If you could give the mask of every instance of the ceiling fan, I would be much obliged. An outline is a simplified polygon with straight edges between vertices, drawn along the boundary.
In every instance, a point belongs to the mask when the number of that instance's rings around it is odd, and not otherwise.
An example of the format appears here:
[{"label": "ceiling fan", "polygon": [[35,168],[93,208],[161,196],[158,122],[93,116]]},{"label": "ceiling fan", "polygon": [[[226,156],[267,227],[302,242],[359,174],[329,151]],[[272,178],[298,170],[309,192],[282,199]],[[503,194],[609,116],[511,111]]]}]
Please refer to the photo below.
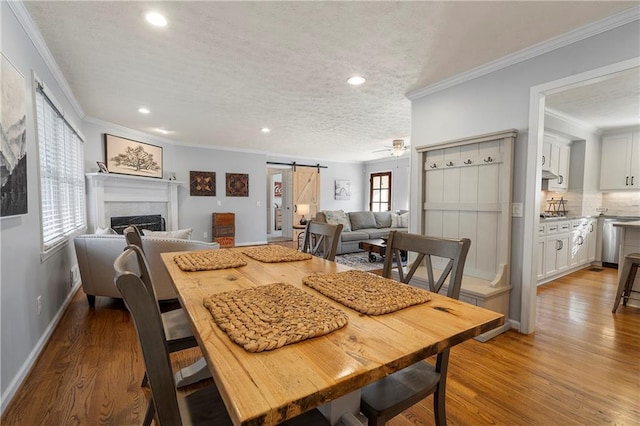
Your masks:
[{"label": "ceiling fan", "polygon": [[397,139],[392,141],[392,146],[389,146],[384,149],[373,151],[373,153],[382,152],[386,151],[390,152],[390,155],[397,157],[401,156],[408,148],[409,147],[405,145],[405,143],[403,139]]}]

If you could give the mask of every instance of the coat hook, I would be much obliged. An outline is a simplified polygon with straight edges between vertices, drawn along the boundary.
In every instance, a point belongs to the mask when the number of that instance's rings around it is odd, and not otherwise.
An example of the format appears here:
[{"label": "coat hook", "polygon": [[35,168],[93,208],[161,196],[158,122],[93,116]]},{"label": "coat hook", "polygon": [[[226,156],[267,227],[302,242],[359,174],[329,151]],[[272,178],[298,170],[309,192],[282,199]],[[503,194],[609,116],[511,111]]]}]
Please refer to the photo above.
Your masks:
[{"label": "coat hook", "polygon": [[468,165],[472,164],[472,162],[469,158],[468,160],[464,161],[464,164]]},{"label": "coat hook", "polygon": [[434,169],[432,168],[437,168],[437,164],[435,163],[434,163],[430,165],[430,168]]},{"label": "coat hook", "polygon": [[451,161],[450,161],[445,165],[449,167],[450,167],[454,165],[455,164]]},{"label": "coat hook", "polygon": [[484,162],[485,162],[489,163],[494,161],[494,159],[491,156],[487,157],[485,160],[484,158]]}]

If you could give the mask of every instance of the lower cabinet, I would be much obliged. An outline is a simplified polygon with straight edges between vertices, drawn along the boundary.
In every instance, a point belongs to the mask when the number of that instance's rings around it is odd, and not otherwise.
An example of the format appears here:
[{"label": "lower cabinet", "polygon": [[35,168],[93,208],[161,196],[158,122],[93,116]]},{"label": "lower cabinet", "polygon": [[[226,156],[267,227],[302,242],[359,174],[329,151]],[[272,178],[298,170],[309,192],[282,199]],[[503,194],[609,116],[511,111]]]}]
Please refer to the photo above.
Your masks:
[{"label": "lower cabinet", "polygon": [[538,245],[537,279],[539,283],[555,278],[595,261],[596,243],[596,219],[588,218],[571,220],[550,221],[540,225]]}]

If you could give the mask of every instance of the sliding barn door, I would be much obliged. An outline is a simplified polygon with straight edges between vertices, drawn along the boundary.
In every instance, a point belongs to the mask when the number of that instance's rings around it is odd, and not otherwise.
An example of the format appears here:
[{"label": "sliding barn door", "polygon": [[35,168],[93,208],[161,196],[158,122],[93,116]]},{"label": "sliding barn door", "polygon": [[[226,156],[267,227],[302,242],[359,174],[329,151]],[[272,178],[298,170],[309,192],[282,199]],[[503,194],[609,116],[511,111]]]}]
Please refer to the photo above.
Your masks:
[{"label": "sliding barn door", "polygon": [[293,175],[292,182],[293,188],[292,193],[293,215],[293,223],[298,224],[301,218],[297,211],[297,206],[301,204],[308,204],[310,209],[309,214],[304,216],[308,220],[315,216],[319,208],[320,184],[320,174],[318,168],[304,167],[296,167],[292,174]]}]

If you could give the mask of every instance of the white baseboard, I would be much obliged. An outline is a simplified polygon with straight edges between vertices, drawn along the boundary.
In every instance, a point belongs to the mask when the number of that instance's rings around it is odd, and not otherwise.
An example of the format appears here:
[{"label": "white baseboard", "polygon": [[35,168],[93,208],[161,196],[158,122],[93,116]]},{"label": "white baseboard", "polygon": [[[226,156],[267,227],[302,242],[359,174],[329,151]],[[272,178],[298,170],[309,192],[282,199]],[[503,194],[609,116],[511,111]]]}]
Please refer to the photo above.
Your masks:
[{"label": "white baseboard", "polygon": [[1,396],[0,413],[0,417],[11,401],[27,376],[35,364],[37,360],[63,316],[67,308],[70,304],[73,298],[81,286],[81,282],[77,281],[72,288],[64,302],[43,334],[5,391]]}]

